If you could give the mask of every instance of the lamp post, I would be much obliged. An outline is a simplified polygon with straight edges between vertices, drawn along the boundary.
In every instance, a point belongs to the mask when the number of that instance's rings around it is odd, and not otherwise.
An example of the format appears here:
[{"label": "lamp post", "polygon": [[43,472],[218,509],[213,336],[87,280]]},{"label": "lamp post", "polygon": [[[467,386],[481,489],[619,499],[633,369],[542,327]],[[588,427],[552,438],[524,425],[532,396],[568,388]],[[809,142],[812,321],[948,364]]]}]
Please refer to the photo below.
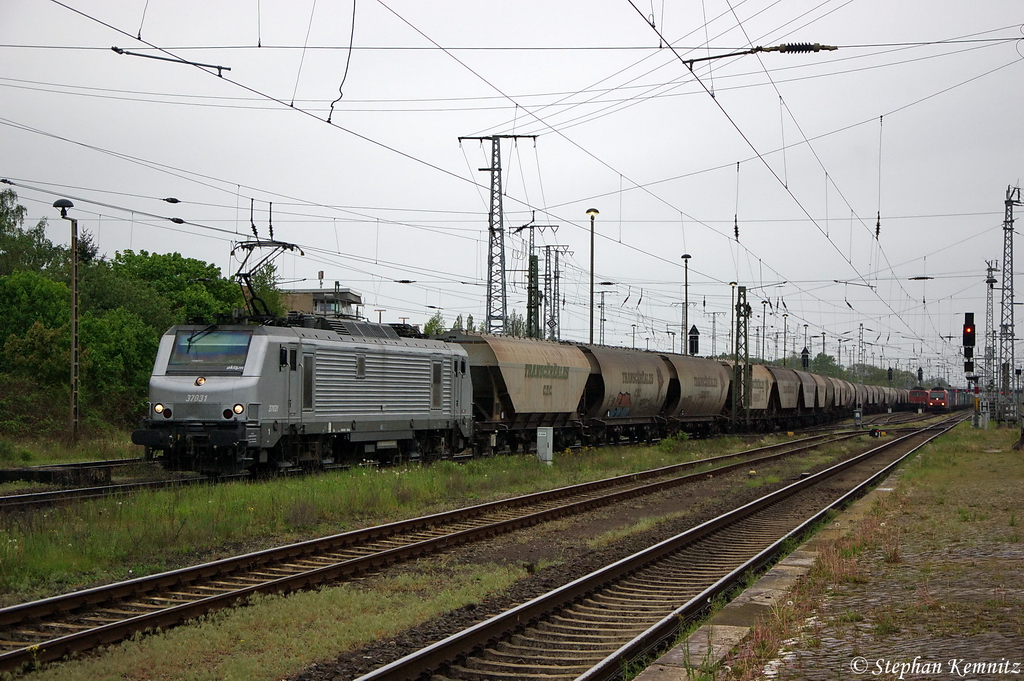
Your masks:
[{"label": "lamp post", "polygon": [[684,261],[684,294],[683,317],[682,325],[683,347],[683,355],[689,355],[688,343],[686,341],[689,332],[688,317],[688,263],[691,255],[687,253],[680,256]]},{"label": "lamp post", "polygon": [[384,309],[374,309],[376,310],[373,310],[378,312],[378,323],[382,323],[382,312],[388,310]]},{"label": "lamp post", "polygon": [[69,199],[58,199],[52,206],[61,210],[61,218],[69,221],[71,225],[71,239],[70,248],[71,270],[70,274],[71,284],[71,343],[70,376],[71,391],[70,402],[70,424],[73,443],[77,442],[79,426],[79,307],[78,284],[78,239],[77,220],[67,216],[67,209],[75,206]]},{"label": "lamp post", "polygon": [[589,323],[589,342],[592,346],[594,342],[594,263],[595,257],[594,252],[595,218],[600,212],[595,208],[590,208],[585,212],[590,218],[590,278]]},{"label": "lamp post", "polygon": [[666,330],[666,333],[671,336],[671,350],[674,355],[675,351],[675,348],[674,341],[676,334],[677,333],[670,330]]},{"label": "lamp post", "polygon": [[632,324],[632,349],[636,349],[635,341],[636,337],[636,324]]}]

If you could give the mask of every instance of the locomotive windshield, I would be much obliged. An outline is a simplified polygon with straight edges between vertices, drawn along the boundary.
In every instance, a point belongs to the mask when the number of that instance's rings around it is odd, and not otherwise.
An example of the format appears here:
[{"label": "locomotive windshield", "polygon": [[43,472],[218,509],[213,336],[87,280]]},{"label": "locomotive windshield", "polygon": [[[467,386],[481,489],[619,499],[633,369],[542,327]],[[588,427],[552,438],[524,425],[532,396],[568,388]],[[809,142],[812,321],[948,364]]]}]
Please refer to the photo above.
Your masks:
[{"label": "locomotive windshield", "polygon": [[942,400],[946,398],[946,393],[943,391],[934,391],[930,393],[930,398],[934,400]]},{"label": "locomotive windshield", "polygon": [[168,362],[168,373],[223,372],[241,373],[246,360],[252,331],[245,330],[180,330],[176,332],[174,342]]}]

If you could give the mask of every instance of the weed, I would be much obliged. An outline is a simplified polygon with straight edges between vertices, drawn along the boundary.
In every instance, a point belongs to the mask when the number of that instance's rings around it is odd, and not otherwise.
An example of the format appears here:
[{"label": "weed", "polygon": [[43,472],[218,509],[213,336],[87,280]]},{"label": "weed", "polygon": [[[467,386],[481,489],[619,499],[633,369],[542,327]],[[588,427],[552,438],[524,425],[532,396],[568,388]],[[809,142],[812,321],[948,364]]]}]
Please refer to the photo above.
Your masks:
[{"label": "weed", "polygon": [[902,554],[900,540],[901,531],[898,527],[895,533],[889,535],[886,539],[884,547],[884,559],[887,564],[896,564],[902,561]]},{"label": "weed", "polygon": [[902,630],[898,625],[895,616],[891,611],[883,610],[876,614],[875,623],[872,628],[873,633],[878,636],[885,636],[898,633]]},{"label": "weed", "polygon": [[862,614],[852,611],[848,608],[838,617],[838,621],[845,623],[851,623],[860,622],[865,619]]}]

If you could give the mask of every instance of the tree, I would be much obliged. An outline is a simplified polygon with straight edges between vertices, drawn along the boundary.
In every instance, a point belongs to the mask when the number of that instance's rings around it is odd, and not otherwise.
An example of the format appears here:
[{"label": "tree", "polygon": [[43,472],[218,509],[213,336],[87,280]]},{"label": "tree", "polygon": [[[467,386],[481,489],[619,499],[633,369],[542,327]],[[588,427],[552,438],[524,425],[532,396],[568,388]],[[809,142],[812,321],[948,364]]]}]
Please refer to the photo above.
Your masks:
[{"label": "tree", "polygon": [[10,336],[24,336],[33,325],[38,323],[47,328],[57,328],[68,324],[70,319],[70,291],[67,285],[54,281],[39,273],[27,271],[20,271],[4,276],[0,276],[0,309],[3,313],[0,317],[0,344],[5,343]]},{"label": "tree", "polygon": [[82,355],[81,372],[84,396],[97,406],[106,420],[114,422],[132,422],[141,414],[160,337],[137,315],[120,308],[100,315],[86,313],[81,320]]},{"label": "tree", "polygon": [[[220,268],[199,260],[183,257],[179,253],[163,254],[151,254],[145,251],[134,252],[127,250],[117,253],[111,264],[114,272],[123,277],[148,283],[158,294],[166,299],[178,324],[194,318],[212,319],[214,314],[229,314],[233,308],[242,306],[241,290],[236,284],[220,276]],[[261,289],[263,282],[257,282],[257,290]]]},{"label": "tree", "polygon": [[479,331],[483,331],[483,329],[478,329],[475,327],[473,315],[469,314],[466,321],[466,326],[465,331],[471,333]]},{"label": "tree", "polygon": [[506,319],[504,329],[505,335],[520,337],[526,337],[526,321],[524,316],[516,311],[512,311]]},{"label": "tree", "polygon": [[836,362],[834,357],[823,353],[819,353],[811,362],[810,371],[823,376],[838,377],[840,374],[840,370]]},{"label": "tree", "polygon": [[459,314],[456,319],[451,328],[452,331],[464,331],[463,324],[463,318],[461,314]]},{"label": "tree", "polygon": [[427,322],[424,327],[423,333],[429,336],[443,334],[445,331],[445,324],[443,316],[439,309]]},{"label": "tree", "polygon": [[7,275],[17,271],[51,271],[68,261],[67,250],[55,245],[45,237],[46,218],[41,219],[34,227],[26,229],[23,226],[27,210],[17,203],[17,194],[12,190],[2,190],[0,194],[0,275]]}]

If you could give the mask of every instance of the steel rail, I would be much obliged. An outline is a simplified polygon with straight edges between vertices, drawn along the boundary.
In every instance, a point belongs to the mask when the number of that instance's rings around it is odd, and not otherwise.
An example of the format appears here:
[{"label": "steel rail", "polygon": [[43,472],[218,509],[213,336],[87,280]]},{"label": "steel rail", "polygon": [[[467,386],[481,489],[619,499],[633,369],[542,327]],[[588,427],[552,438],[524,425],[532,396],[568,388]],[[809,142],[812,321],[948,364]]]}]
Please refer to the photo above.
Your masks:
[{"label": "steel rail", "polygon": [[[862,496],[875,484],[885,478],[900,465],[924,446],[951,430],[965,419],[960,418],[947,425],[933,425],[922,428],[918,433],[934,430],[934,434],[894,461],[884,467],[838,498],[824,507],[777,541],[662,619],[642,634],[621,647],[585,674],[579,677],[579,681],[604,681],[618,678],[625,662],[644,657],[662,648],[676,637],[684,624],[692,621],[706,611],[710,602],[740,585],[747,574],[759,571],[782,557],[784,544],[791,539],[805,536],[832,511],[846,506]],[[912,433],[899,440],[913,437],[916,433]]]},{"label": "steel rail", "polygon": [[[938,430],[928,441],[949,430],[927,426],[919,431],[884,444],[699,525],[685,532],[561,587],[360,677],[357,681],[404,681],[420,678],[430,670],[435,670],[471,653],[488,647],[559,609],[584,598],[602,586],[612,583],[742,519],[871,458],[920,433]],[[772,560],[786,539],[794,534],[790,532],[747,561],[628,644],[621,647],[581,678],[594,679],[615,678],[621,671],[623,662],[660,645],[673,634],[665,633],[674,625],[678,629],[680,613],[690,617],[708,607],[709,599],[735,585],[743,574]],[[849,492],[799,525],[800,532],[804,531],[826,512],[854,493]],[[907,453],[855,488],[861,489],[905,459]]]},{"label": "steel rail", "polygon": [[125,495],[144,490],[157,490],[170,487],[193,485],[203,483],[209,484],[213,482],[210,478],[183,478],[185,479],[150,481],[94,486],[60,490],[55,490],[0,496],[0,511],[51,505],[68,501],[85,500],[120,495]]},{"label": "steel rail", "polygon": [[[133,598],[144,599],[163,590],[186,587],[205,579],[261,570],[266,566],[346,548],[408,532],[420,532],[437,525],[462,522],[490,514],[595,493],[606,488],[674,473],[687,468],[798,444],[798,449],[785,450],[671,479],[631,487],[611,494],[588,498],[454,532],[357,557],[188,602],[22,647],[0,654],[0,670],[16,669],[24,664],[46,662],[126,638],[136,632],[155,627],[166,627],[243,601],[255,593],[278,593],[292,591],[351,575],[359,574],[446,548],[577,513],[743,467],[755,465],[834,441],[822,436],[760,448],[559,489],[418,518],[377,526],[225,559],[0,609],[0,626],[10,628],[21,623]],[[21,645],[4,639],[0,630],[0,645]]]},{"label": "steel rail", "polygon": [[[101,485],[0,496],[0,511],[50,505],[75,500],[83,500],[175,486],[217,482],[231,480],[251,480],[251,476],[244,474],[229,476],[221,476],[215,479],[206,477],[156,481],[148,481],[110,485]],[[638,476],[652,476],[663,475],[675,467],[712,463],[740,456],[751,456],[758,453],[772,451],[832,435],[837,433],[825,433],[801,438],[791,441],[701,460],[697,462],[688,462],[636,474]],[[139,462],[143,460],[117,460],[127,465],[132,462]],[[79,464],[60,464],[59,466],[76,466]]]}]

